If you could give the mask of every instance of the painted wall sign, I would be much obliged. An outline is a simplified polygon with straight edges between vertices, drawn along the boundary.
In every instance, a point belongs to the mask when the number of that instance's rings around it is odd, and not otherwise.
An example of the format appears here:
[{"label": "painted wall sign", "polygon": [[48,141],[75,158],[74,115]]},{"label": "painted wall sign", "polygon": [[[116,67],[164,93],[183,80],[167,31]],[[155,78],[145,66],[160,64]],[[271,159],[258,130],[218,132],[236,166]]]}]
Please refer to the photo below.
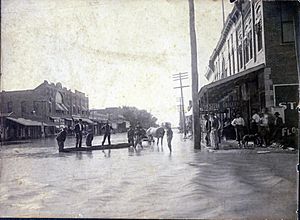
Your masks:
[{"label": "painted wall sign", "polygon": [[297,127],[298,125],[298,118],[297,103],[299,102],[298,97],[298,85],[296,84],[287,84],[285,85],[274,85],[274,89],[275,105],[277,107],[282,107],[284,110],[285,122],[287,127]]}]

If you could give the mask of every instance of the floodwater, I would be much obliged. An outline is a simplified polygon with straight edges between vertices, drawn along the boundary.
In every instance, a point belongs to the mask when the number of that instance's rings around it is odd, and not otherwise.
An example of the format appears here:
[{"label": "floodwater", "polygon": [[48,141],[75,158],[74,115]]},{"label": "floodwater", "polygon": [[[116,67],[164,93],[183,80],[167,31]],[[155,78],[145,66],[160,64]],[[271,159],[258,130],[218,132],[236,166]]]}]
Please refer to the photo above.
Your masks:
[{"label": "floodwater", "polygon": [[[165,139],[163,150],[155,145],[135,152],[124,149],[111,150],[110,155],[106,149],[105,155],[102,151],[63,153],[59,153],[54,139],[37,140],[29,144],[1,146],[0,155],[0,217],[85,217],[112,218],[117,217],[134,218],[217,218],[260,219],[264,218],[273,219],[296,219],[296,174],[297,154],[257,154],[252,150],[232,150],[212,152],[194,150],[190,140],[183,141],[180,136],[174,132],[173,151],[170,155]],[[121,142],[127,139],[125,134],[112,135],[112,142]],[[74,139],[68,139],[66,145],[71,147],[74,143]],[[95,137],[94,144],[100,144],[102,137]]]}]

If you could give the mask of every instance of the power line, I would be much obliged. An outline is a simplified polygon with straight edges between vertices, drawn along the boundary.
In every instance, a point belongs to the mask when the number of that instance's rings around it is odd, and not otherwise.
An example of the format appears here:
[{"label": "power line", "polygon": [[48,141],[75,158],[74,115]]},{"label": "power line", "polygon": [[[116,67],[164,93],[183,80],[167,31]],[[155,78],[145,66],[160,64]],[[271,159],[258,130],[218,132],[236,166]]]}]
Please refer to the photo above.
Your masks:
[{"label": "power line", "polygon": [[180,86],[174,87],[172,88],[176,89],[180,89],[181,95],[180,105],[180,109],[182,113],[183,130],[184,134],[184,138],[186,138],[186,124],[185,120],[184,103],[183,92],[183,88],[189,87],[189,85],[182,85],[182,80],[188,79],[188,73],[186,72],[183,73],[173,74],[173,81],[179,81]]}]

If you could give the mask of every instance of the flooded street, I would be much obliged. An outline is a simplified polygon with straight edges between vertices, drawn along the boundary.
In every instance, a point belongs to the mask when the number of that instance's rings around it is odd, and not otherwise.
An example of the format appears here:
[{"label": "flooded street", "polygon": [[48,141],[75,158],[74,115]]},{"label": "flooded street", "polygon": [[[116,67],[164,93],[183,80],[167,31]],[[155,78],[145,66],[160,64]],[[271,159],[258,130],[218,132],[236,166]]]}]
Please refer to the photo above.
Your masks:
[{"label": "flooded street", "polygon": [[[292,219],[296,218],[296,174],[297,154],[257,154],[252,150],[232,150],[215,152],[199,151],[194,150],[190,140],[183,141],[178,133],[174,132],[173,147],[173,153],[169,154],[165,139],[163,150],[155,145],[133,153],[127,149],[117,149],[105,154],[101,151],[65,153],[59,153],[54,139],[39,140],[27,144],[2,146],[0,153],[1,157],[0,202],[0,216],[31,217],[93,217],[156,218],[247,218]],[[125,134],[112,135],[112,142],[121,142],[127,139]],[[75,140],[69,138],[65,144],[71,148]],[[100,144],[103,136],[95,137],[94,144]]]}]

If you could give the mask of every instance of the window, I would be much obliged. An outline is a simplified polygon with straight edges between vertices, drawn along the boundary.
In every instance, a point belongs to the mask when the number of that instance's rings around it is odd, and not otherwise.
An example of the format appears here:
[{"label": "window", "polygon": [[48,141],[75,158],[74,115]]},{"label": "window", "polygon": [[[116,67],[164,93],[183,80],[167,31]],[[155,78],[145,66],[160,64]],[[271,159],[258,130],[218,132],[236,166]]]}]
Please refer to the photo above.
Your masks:
[{"label": "window", "polygon": [[22,101],[21,104],[21,111],[22,113],[26,113],[26,101]]},{"label": "window", "polygon": [[56,95],[55,99],[56,103],[63,103],[63,97],[61,93],[59,92],[57,92]]},{"label": "window", "polygon": [[249,49],[250,54],[248,55],[250,55],[250,59],[254,58],[253,57],[253,50],[252,46],[253,48],[252,37],[252,29],[248,34]]},{"label": "window", "polygon": [[235,56],[234,49],[232,49],[232,72],[234,75],[235,71]]},{"label": "window", "polygon": [[39,111],[38,102],[34,101],[33,104],[33,110],[34,112],[32,113],[37,114],[39,113],[38,109]]},{"label": "window", "polygon": [[262,33],[261,20],[259,20],[259,22],[255,25],[257,38],[257,51],[260,51],[262,48]]},{"label": "window", "polygon": [[282,3],[281,6],[281,27],[282,43],[287,43],[294,42],[294,31],[293,18],[291,9],[286,3]]},{"label": "window", "polygon": [[48,104],[49,113],[53,112],[52,111],[52,102],[49,101]]},{"label": "window", "polygon": [[239,68],[242,69],[243,65],[243,56],[242,45],[240,45],[239,48],[238,52],[239,54]]},{"label": "window", "polygon": [[248,40],[247,37],[244,41],[244,55],[245,65],[249,60],[249,47]]},{"label": "window", "polygon": [[231,57],[230,56],[232,55],[228,54],[228,58],[229,68],[229,75],[233,74],[231,72]]},{"label": "window", "polygon": [[11,101],[7,103],[7,110],[9,113],[12,112],[12,102]]}]

